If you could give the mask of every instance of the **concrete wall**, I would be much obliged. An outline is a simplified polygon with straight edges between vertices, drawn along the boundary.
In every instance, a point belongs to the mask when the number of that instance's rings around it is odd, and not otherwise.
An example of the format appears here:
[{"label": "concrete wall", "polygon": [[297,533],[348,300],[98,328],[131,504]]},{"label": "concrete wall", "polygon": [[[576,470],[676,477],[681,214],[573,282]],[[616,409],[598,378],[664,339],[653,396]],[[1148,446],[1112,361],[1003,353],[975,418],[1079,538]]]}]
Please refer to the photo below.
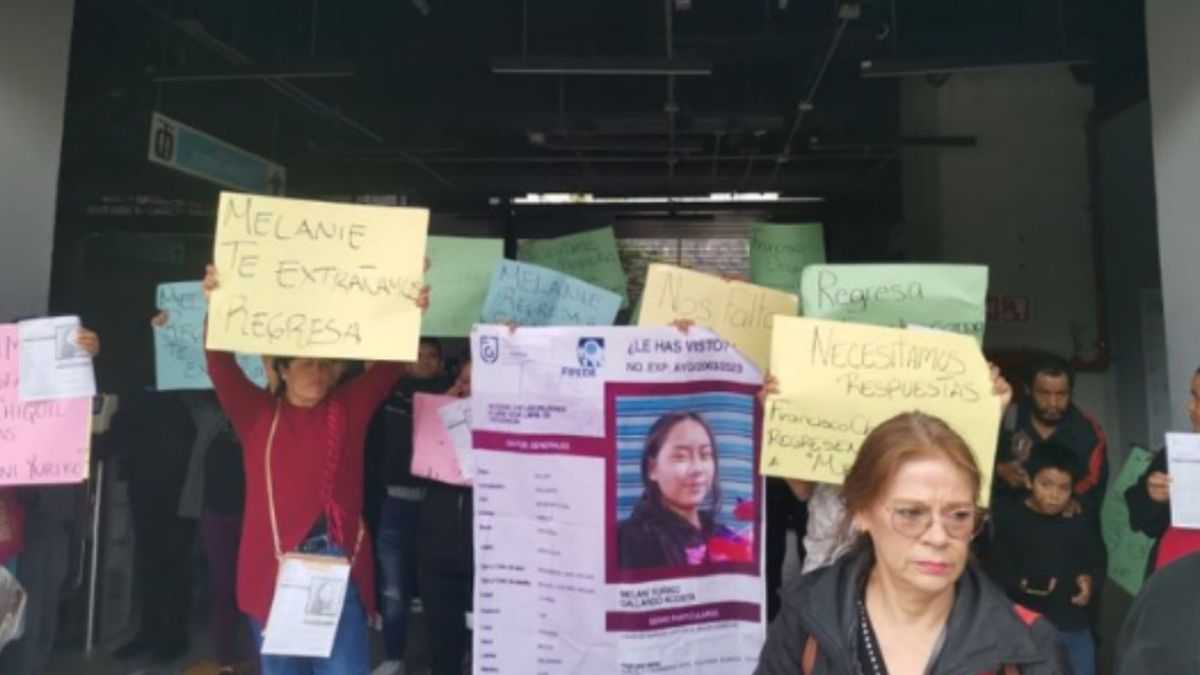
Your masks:
[{"label": "concrete wall", "polygon": [[3,0],[0,4],[0,322],[19,316],[45,312],[48,300],[60,155],[62,143],[69,49],[74,6],[73,0]]},{"label": "concrete wall", "polygon": [[1200,25],[1200,3],[1190,0],[1149,0],[1146,4],[1146,16],[1158,221],[1158,231],[1173,428],[1181,430],[1190,429],[1185,409],[1192,374],[1200,363],[1200,76],[1195,68],[1200,56],[1200,42],[1195,31]]},{"label": "concrete wall", "polygon": [[1123,448],[1135,444],[1156,449],[1162,442],[1162,433],[1169,427],[1170,407],[1166,375],[1155,208],[1153,159],[1149,102],[1144,101],[1098,123],[1096,141],[1099,187],[1098,203],[1102,220],[1110,347],[1118,401],[1121,436],[1109,438],[1113,444]]},{"label": "concrete wall", "polygon": [[[1087,124],[1093,105],[1092,88],[1077,83],[1067,68],[1049,67],[954,75],[938,86],[922,78],[906,78],[901,85],[901,127],[904,136],[974,136],[976,148],[908,148],[903,152],[904,208],[908,260],[988,264],[991,293],[1028,296],[1032,315],[1029,323],[990,323],[986,343],[989,349],[1044,348],[1070,357],[1077,339],[1084,347],[1082,357],[1091,358],[1093,342],[1099,337],[1088,167]],[[1120,429],[1110,374],[1082,374],[1076,392],[1076,401],[1099,418],[1110,434]]]}]

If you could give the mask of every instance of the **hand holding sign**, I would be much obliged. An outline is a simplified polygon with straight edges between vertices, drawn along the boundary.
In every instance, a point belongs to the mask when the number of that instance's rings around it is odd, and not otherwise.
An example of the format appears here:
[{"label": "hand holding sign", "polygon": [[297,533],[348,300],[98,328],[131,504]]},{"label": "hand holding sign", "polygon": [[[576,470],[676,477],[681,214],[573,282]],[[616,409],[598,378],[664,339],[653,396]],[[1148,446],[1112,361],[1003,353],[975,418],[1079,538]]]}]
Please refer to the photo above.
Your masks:
[{"label": "hand holding sign", "polygon": [[100,349],[100,342],[98,334],[91,330],[84,327],[78,329],[75,341],[78,346],[86,352],[90,357],[94,359],[99,355]]},{"label": "hand holding sign", "polygon": [[202,282],[202,287],[204,295],[206,301],[210,301],[213,293],[217,290],[219,283],[216,267],[212,264],[206,265],[205,276]]}]

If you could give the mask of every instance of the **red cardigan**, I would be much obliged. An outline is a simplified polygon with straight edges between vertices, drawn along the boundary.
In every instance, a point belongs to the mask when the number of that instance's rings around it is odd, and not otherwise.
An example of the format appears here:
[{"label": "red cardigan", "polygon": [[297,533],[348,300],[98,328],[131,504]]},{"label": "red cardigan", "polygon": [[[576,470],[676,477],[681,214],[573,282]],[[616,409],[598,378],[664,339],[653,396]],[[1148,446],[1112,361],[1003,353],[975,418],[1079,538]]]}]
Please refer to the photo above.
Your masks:
[{"label": "red cardigan", "polygon": [[[372,416],[401,375],[401,364],[381,362],[359,377],[338,388],[313,408],[296,407],[283,400],[272,453],[274,494],[282,551],[295,551],[326,508],[321,498],[326,468],[328,424],[331,406],[338,406],[345,421],[330,497],[342,523],[339,543],[350,556],[361,525],[363,498],[363,452],[366,429]],[[265,626],[273,598],[278,564],[276,560],[267,497],[265,457],[267,437],[278,398],[248,380],[230,352],[207,351],[208,372],[220,402],[242,442],[246,484],[246,502],[238,565],[238,602],[241,610]],[[369,617],[375,614],[374,569],[371,542],[365,535],[351,573]]]}]

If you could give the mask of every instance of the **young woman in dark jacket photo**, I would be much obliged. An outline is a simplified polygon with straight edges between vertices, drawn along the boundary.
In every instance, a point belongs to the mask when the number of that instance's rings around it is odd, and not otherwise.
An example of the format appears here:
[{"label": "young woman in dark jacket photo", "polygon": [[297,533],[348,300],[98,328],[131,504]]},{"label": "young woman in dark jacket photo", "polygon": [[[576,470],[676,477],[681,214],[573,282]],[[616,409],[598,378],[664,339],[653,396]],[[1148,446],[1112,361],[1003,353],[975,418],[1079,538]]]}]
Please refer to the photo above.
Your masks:
[{"label": "young woman in dark jacket photo", "polygon": [[663,415],[649,428],[641,461],[641,474],[645,491],[628,518],[619,525],[618,536],[619,568],[624,569],[674,568],[698,565],[708,560],[707,545],[715,529],[714,517],[718,500],[717,447],[710,426],[696,413],[677,412]]}]

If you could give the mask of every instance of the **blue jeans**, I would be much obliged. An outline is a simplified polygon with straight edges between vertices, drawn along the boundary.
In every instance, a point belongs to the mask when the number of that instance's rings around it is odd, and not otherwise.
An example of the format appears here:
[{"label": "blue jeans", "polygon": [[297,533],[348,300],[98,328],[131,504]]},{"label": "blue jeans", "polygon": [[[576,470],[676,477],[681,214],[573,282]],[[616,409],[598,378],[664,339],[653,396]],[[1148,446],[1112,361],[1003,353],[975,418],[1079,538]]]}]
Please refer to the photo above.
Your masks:
[{"label": "blue jeans", "polygon": [[[316,658],[262,655],[260,675],[364,675],[370,671],[370,648],[366,612],[352,578],[348,585],[347,594],[331,654],[326,659]],[[322,536],[307,541],[302,545],[304,552],[321,555],[342,556],[344,551]],[[263,628],[256,620],[250,619],[258,645],[261,652]]]},{"label": "blue jeans", "polygon": [[386,660],[403,660],[407,646],[408,615],[415,590],[411,581],[415,571],[415,549],[421,514],[421,502],[388,496],[383,503],[376,537],[377,570]]},{"label": "blue jeans", "polygon": [[1064,647],[1073,671],[1075,675],[1096,675],[1095,654],[1095,647],[1092,635],[1088,630],[1059,632],[1060,639]]}]

